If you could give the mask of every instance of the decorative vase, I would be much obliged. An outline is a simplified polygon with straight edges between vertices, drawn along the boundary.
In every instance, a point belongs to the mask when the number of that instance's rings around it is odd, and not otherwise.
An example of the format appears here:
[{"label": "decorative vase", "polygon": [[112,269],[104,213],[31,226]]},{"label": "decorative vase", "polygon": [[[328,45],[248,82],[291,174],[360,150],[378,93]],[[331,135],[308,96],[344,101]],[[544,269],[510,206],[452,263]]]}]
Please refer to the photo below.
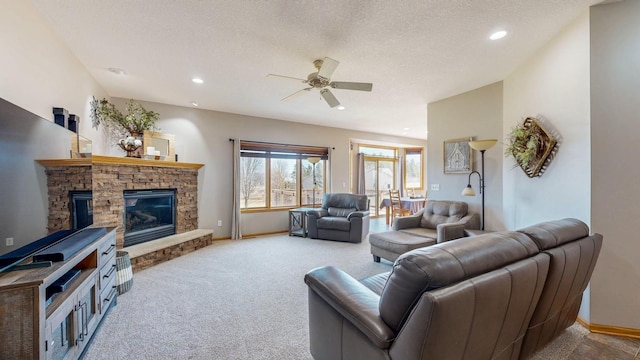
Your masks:
[{"label": "decorative vase", "polygon": [[125,139],[121,139],[118,143],[119,147],[126,152],[126,157],[131,157],[140,158],[142,157],[141,150],[143,144],[142,139],[139,133],[132,132],[129,137]]}]

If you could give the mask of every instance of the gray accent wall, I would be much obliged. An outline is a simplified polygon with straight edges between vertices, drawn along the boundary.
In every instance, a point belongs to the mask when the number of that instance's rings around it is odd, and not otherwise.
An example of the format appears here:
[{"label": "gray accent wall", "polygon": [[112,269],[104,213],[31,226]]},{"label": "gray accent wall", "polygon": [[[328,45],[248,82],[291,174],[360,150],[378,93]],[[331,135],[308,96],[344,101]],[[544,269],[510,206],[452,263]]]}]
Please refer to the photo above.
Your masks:
[{"label": "gray accent wall", "polygon": [[[503,157],[502,136],[503,82],[498,82],[465,93],[428,104],[428,128],[429,136],[427,156],[428,178],[428,199],[433,200],[450,200],[467,202],[471,211],[481,214],[481,198],[479,186],[479,178],[475,173],[471,177],[471,184],[476,193],[475,198],[461,195],[469,180],[469,174],[444,174],[443,148],[445,140],[473,137],[474,140],[491,139],[499,139],[498,143],[492,148],[485,152],[485,230],[504,230],[502,219],[502,169]],[[481,157],[479,151],[473,151],[473,169],[481,172]],[[440,190],[433,190],[431,185],[437,185]]]},{"label": "gray accent wall", "polygon": [[640,141],[640,0],[627,0],[592,7],[590,23],[591,48],[591,197],[593,206],[591,208],[592,230],[604,234],[603,248],[591,282],[591,319],[593,323],[636,329],[640,329],[640,243],[636,221],[640,218],[640,193],[637,189],[640,176],[640,161],[636,147]]}]

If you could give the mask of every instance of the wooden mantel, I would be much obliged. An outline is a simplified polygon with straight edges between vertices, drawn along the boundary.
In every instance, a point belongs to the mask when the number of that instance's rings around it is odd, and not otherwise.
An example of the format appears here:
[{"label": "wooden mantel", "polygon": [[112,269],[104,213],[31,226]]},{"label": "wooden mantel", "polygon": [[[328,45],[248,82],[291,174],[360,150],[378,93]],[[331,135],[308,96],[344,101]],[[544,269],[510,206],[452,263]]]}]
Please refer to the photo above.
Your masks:
[{"label": "wooden mantel", "polygon": [[174,168],[182,168],[199,169],[205,164],[179,162],[155,160],[126,157],[119,157],[96,155],[94,155],[90,158],[64,159],[45,159],[35,160],[44,167],[69,166],[90,166],[93,164],[103,164],[124,165],[145,166],[165,167]]}]

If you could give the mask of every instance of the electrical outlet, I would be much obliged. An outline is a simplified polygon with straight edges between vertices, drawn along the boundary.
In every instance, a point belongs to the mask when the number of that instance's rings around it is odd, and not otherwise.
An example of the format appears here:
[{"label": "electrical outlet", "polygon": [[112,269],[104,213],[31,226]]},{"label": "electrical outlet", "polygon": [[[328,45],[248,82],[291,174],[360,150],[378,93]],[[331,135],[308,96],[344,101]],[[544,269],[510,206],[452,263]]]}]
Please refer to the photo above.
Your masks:
[{"label": "electrical outlet", "polygon": [[8,237],[10,238],[6,238],[6,246],[13,246],[14,242],[14,238],[12,237]]},{"label": "electrical outlet", "polygon": [[439,188],[439,184],[431,184],[431,186],[430,190],[433,191],[439,191],[440,187]]},{"label": "electrical outlet", "polygon": [[218,220],[218,227],[221,227],[222,225],[222,220]]}]

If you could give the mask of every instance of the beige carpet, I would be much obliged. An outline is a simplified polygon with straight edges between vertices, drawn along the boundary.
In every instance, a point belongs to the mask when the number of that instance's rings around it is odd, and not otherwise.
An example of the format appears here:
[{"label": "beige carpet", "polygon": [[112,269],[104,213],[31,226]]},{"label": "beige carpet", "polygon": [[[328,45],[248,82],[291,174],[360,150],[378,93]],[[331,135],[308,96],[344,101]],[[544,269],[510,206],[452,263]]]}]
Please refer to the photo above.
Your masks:
[{"label": "beige carpet", "polygon": [[[370,254],[368,241],[358,244],[352,244],[277,235],[234,241],[218,241],[206,248],[136,273],[131,290],[119,297],[117,306],[112,309],[85,355],[85,359],[239,359],[310,360],[308,339],[307,288],[303,281],[304,274],[315,267],[334,265],[359,278],[390,270],[390,262],[374,263]],[[543,353],[537,355],[536,359],[566,359],[587,331],[575,325]]]}]

